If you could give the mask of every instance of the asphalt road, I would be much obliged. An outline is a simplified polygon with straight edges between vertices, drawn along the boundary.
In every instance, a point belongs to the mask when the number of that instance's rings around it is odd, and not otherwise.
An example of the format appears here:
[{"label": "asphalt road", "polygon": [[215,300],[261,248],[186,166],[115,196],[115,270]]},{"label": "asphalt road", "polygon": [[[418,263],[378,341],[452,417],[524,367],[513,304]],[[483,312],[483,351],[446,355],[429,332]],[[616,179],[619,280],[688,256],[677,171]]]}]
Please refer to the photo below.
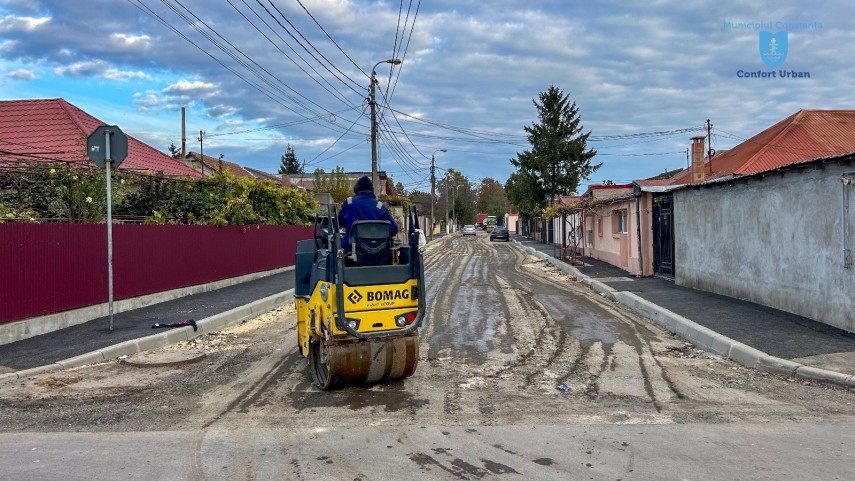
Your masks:
[{"label": "asphalt road", "polygon": [[195,364],[142,369],[115,362],[3,383],[0,393],[0,479],[345,479],[349,480],[398,479],[851,479],[855,393],[842,388],[751,370],[697,350],[597,294],[511,243],[490,243],[482,232],[477,238],[448,237],[426,255],[428,318],[421,331],[420,365],[412,378],[393,383],[320,392],[311,383],[306,363],[297,350],[293,307],[279,309],[232,329],[165,350],[166,354],[206,352],[206,358]]}]

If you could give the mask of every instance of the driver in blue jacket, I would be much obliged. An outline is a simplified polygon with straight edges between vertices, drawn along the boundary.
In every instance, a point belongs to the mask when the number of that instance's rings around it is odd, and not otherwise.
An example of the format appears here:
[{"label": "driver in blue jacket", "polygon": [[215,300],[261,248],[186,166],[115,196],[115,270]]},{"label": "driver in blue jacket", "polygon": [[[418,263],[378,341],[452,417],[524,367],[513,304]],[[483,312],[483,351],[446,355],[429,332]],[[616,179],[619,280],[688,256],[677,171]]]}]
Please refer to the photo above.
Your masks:
[{"label": "driver in blue jacket", "polygon": [[366,220],[388,220],[391,224],[391,233],[393,237],[398,231],[397,224],[386,206],[375,197],[372,181],[368,176],[363,176],[358,180],[353,189],[355,194],[345,200],[339,213],[339,225],[345,228],[345,234],[342,238],[342,247],[347,253],[352,248],[348,234],[354,222]]}]

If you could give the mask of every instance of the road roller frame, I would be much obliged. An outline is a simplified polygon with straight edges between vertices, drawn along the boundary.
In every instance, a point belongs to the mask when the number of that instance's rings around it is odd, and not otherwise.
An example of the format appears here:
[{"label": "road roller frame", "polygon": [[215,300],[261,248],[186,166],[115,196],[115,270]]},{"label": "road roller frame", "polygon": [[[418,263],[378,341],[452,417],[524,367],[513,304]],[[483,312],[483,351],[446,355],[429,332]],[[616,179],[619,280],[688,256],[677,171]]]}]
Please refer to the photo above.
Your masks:
[{"label": "road roller frame", "polygon": [[[295,302],[297,314],[298,344],[302,355],[308,358],[313,381],[323,390],[347,384],[368,384],[406,378],[414,373],[418,362],[418,330],[424,318],[425,304],[424,270],[416,209],[411,207],[407,217],[407,244],[393,246],[393,237],[384,238],[389,232],[389,224],[382,221],[366,221],[358,223],[358,229],[352,228],[351,241],[357,247],[346,253],[341,247],[341,234],[335,206],[328,206],[327,215],[316,217],[313,229],[313,239],[298,242],[295,271]],[[388,257],[378,265],[364,265],[370,261],[377,262],[377,255],[384,256],[384,241],[389,243]],[[367,252],[375,258],[364,259],[360,254]],[[362,238],[354,235],[366,231]]]}]

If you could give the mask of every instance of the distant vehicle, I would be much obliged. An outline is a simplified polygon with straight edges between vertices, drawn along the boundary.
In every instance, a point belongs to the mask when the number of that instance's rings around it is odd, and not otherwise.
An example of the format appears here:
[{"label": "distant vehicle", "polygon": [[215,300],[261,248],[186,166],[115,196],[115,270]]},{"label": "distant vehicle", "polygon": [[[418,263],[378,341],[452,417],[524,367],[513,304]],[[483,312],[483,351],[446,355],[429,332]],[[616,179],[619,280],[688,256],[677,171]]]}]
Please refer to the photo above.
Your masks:
[{"label": "distant vehicle", "polygon": [[484,220],[490,215],[487,213],[478,213],[476,216],[476,227],[484,227]]},{"label": "distant vehicle", "polygon": [[463,236],[471,235],[473,236],[477,236],[477,233],[475,225],[464,225],[462,233]]},{"label": "distant vehicle", "polygon": [[488,216],[484,219],[484,223],[485,229],[489,232],[490,232],[496,227],[497,223],[497,221],[496,216]]},{"label": "distant vehicle", "polygon": [[490,241],[493,241],[497,239],[501,239],[509,243],[509,232],[506,226],[499,226],[494,228],[490,235]]}]

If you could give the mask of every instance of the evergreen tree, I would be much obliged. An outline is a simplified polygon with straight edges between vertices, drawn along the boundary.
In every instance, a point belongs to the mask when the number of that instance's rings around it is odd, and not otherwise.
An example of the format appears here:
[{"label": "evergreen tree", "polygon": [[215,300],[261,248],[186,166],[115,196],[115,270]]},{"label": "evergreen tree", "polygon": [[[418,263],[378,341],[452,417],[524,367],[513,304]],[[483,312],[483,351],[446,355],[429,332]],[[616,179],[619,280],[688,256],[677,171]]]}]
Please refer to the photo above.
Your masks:
[{"label": "evergreen tree", "polygon": [[281,162],[278,173],[281,175],[302,173],[303,169],[295,155],[293,147],[288,143],[285,153],[281,157]]},{"label": "evergreen tree", "polygon": [[[522,211],[524,206],[533,209],[541,208],[559,195],[567,195],[576,191],[580,180],[586,179],[603,164],[592,165],[591,160],[596,154],[595,150],[587,148],[587,140],[591,131],[583,134],[578,108],[562,90],[555,86],[551,86],[545,91],[533,103],[538,112],[539,122],[525,128],[531,148],[510,161],[517,169],[517,177],[512,177],[506,186],[510,198]],[[515,192],[510,190],[522,188],[526,190]]]}]

